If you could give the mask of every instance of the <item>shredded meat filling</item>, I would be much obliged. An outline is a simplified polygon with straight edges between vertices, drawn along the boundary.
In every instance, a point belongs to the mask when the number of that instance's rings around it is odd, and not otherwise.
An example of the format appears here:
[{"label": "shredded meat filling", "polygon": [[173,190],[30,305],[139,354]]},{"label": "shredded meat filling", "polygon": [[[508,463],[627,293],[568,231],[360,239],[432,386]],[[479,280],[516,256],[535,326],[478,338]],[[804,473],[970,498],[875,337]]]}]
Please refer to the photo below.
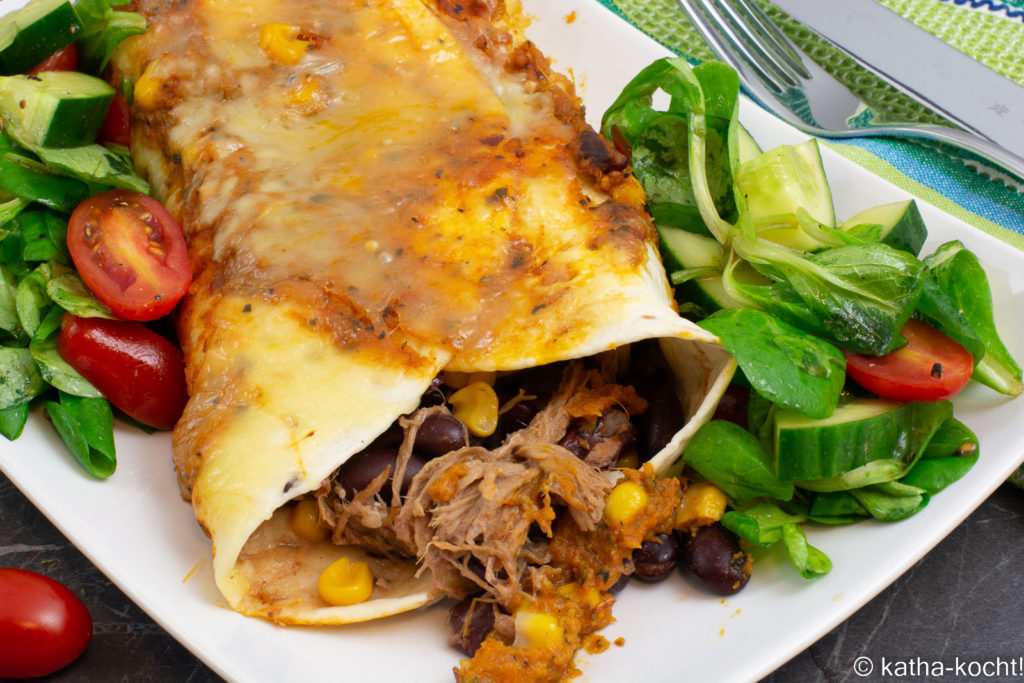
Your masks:
[{"label": "shredded meat filling", "polygon": [[550,560],[548,548],[556,516],[569,519],[584,534],[597,528],[614,478],[560,443],[574,421],[599,419],[608,410],[614,433],[625,431],[623,416],[643,412],[647,403],[630,388],[616,385],[603,373],[577,362],[567,365],[558,390],[526,427],[510,434],[500,446],[490,449],[472,444],[427,462],[415,477],[403,498],[399,489],[420,424],[431,414],[448,411],[442,406],[422,408],[399,421],[404,433],[391,480],[390,505],[379,494],[390,478],[387,469],[359,492],[347,492],[332,478],[325,481],[317,493],[320,512],[336,543],[357,544],[381,554],[419,559],[422,571],[431,570],[436,589],[458,599],[483,588],[505,609],[514,609],[526,591],[543,579],[537,575]]}]

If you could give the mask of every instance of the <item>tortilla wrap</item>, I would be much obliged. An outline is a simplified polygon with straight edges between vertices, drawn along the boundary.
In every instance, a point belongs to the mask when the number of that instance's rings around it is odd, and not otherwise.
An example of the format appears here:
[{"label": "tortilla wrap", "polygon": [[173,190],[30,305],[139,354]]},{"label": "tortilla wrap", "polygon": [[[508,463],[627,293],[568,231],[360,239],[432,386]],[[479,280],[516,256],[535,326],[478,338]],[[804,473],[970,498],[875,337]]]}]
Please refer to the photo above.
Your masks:
[{"label": "tortilla wrap", "polygon": [[316,576],[334,558],[360,550],[298,542],[276,510],[321,482],[416,405],[438,372],[512,370],[589,356],[640,340],[658,338],[675,372],[676,389],[690,422],[652,462],[661,473],[671,471],[691,434],[707,420],[736,367],[714,338],[676,313],[641,189],[612,148],[588,127],[573,89],[523,36],[524,21],[515,3],[435,0],[139,0],[138,9],[151,23],[147,33],[124,42],[114,59],[116,74],[135,80],[132,148],[136,164],[185,231],[196,277],[179,315],[190,401],[174,433],[174,460],[184,494],[213,542],[215,580],[232,609],[289,623],[334,624],[366,620],[414,608],[434,600],[428,575],[414,576],[415,567],[368,558],[379,580],[369,601],[349,607],[328,606],[316,593]]}]

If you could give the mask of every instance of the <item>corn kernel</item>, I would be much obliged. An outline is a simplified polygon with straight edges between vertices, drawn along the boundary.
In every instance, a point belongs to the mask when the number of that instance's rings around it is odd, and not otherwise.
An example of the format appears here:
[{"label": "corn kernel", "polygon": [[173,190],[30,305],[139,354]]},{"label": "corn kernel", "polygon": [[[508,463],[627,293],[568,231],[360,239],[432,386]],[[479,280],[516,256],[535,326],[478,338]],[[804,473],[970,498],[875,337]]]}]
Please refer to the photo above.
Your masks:
[{"label": "corn kernel", "polygon": [[626,524],[647,505],[649,497],[645,489],[634,481],[626,480],[616,485],[609,494],[605,504],[604,517],[610,523]]},{"label": "corn kernel", "polygon": [[291,529],[299,538],[313,543],[326,540],[330,531],[325,527],[319,524],[319,513],[316,501],[311,498],[302,498],[292,508],[289,520]]},{"label": "corn kernel", "polygon": [[493,388],[488,384],[482,381],[475,381],[452,394],[448,402],[452,405],[454,415],[465,424],[470,432],[475,436],[486,437],[493,433],[497,427],[499,403],[498,398]]},{"label": "corn kernel", "polygon": [[683,500],[675,515],[675,524],[677,528],[684,528],[707,525],[720,520],[726,510],[727,498],[726,494],[709,482],[698,482],[688,486],[683,493]]},{"label": "corn kernel", "polygon": [[563,629],[554,616],[543,613],[520,610],[515,613],[515,639],[512,647],[556,647],[562,642],[564,635]]},{"label": "corn kernel", "polygon": [[297,64],[308,49],[311,43],[297,37],[301,29],[297,26],[281,23],[269,23],[261,26],[258,38],[258,43],[260,47],[269,58],[282,64],[289,65]]},{"label": "corn kernel", "polygon": [[573,601],[592,609],[598,605],[603,599],[599,590],[592,585],[584,585],[578,582],[573,582],[560,585],[556,589],[556,593],[562,597]]},{"label": "corn kernel", "polygon": [[315,105],[323,96],[322,88],[318,78],[307,74],[303,76],[297,87],[290,92],[290,101],[296,105]]},{"label": "corn kernel", "polygon": [[133,105],[145,110],[152,110],[158,108],[160,96],[162,88],[162,82],[154,73],[157,60],[153,60],[147,64],[142,74],[134,84],[133,93]]},{"label": "corn kernel", "polygon": [[642,465],[639,454],[636,448],[630,448],[619,458],[616,464],[616,468],[626,468],[639,469]]},{"label": "corn kernel", "polygon": [[483,382],[493,387],[498,375],[497,371],[485,371],[463,372],[446,370],[444,373],[444,383],[448,386],[457,389],[463,388],[474,382]]},{"label": "corn kernel", "polygon": [[321,574],[318,581],[318,590],[321,597],[324,601],[332,605],[341,606],[357,604],[366,601],[372,593],[374,582],[374,577],[367,563],[359,561],[353,562],[349,557],[342,557],[327,567]]}]

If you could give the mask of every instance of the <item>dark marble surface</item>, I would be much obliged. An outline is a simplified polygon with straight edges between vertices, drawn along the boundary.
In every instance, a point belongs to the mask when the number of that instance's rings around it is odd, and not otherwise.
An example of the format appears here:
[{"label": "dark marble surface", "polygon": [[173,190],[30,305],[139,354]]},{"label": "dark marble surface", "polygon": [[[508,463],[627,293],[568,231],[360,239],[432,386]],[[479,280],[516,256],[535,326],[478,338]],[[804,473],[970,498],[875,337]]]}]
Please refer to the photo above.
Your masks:
[{"label": "dark marble surface", "polygon": [[[830,633],[765,680],[774,683],[800,681],[1021,680],[1024,675],[1019,669],[1024,653],[1024,572],[1019,564],[1024,560],[1024,493],[1004,485],[946,539],[887,590]],[[118,681],[197,683],[221,679],[161,629],[112,584],[32,506],[8,480],[0,474],[0,566],[14,566],[38,571],[66,584],[81,595],[95,622],[95,635],[84,656],[48,680],[86,683]],[[1017,661],[1019,676],[965,675],[970,662],[995,664],[998,657],[1008,664]],[[939,660],[952,668],[946,676],[922,675],[922,666]],[[858,657],[868,657],[875,667],[871,676],[857,676],[853,666]],[[901,661],[918,668],[900,673],[891,666]],[[882,675],[883,657],[889,663],[891,676]]]}]

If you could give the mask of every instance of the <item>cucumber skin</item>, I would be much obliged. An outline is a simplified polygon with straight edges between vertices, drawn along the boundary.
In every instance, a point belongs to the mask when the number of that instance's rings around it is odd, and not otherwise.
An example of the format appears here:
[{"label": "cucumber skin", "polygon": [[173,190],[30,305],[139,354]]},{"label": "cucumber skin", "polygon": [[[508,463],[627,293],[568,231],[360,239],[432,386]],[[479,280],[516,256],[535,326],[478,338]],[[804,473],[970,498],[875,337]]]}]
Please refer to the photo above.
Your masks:
[{"label": "cucumber skin", "polygon": [[831,425],[813,426],[813,421],[808,421],[808,426],[800,428],[780,429],[778,424],[779,410],[773,421],[773,454],[777,476],[782,480],[801,481],[834,477],[873,461],[892,458],[905,431],[900,425],[908,412],[908,405],[893,404],[891,409],[874,416]]},{"label": "cucumber skin", "polygon": [[[670,226],[656,226],[659,232],[662,258],[668,272],[697,267],[721,267],[722,250],[720,244],[711,237]],[[719,309],[738,305],[729,297],[721,283],[721,276],[712,275],[689,280],[676,286],[676,298],[680,303],[692,302],[709,314]]]},{"label": "cucumber skin", "polygon": [[100,98],[91,98],[87,100],[68,100],[61,103],[54,112],[53,120],[61,120],[61,125],[51,125],[39,143],[42,147],[53,147],[57,148],[76,147],[92,143],[96,140],[112,98],[112,93],[111,98],[104,100]]},{"label": "cucumber skin", "polygon": [[881,225],[883,232],[881,242],[918,256],[923,245],[927,238],[927,228],[914,199],[867,208],[843,222],[839,229],[845,232],[854,232],[859,226],[875,224]]},{"label": "cucumber skin", "polygon": [[98,78],[75,72],[48,72],[37,76],[18,75],[0,78],[0,109],[5,117],[4,128],[18,142],[29,147],[35,146],[57,148],[79,147],[94,142],[99,132],[115,92],[111,86]]},{"label": "cucumber skin", "polygon": [[[82,30],[81,22],[70,1],[54,3],[54,8],[43,16],[36,18],[27,25],[23,26],[16,25],[17,33],[6,47],[0,48],[0,75],[8,75],[22,73],[34,67],[52,54],[73,42]],[[9,21],[15,21],[25,16],[22,9],[9,15]]]}]

